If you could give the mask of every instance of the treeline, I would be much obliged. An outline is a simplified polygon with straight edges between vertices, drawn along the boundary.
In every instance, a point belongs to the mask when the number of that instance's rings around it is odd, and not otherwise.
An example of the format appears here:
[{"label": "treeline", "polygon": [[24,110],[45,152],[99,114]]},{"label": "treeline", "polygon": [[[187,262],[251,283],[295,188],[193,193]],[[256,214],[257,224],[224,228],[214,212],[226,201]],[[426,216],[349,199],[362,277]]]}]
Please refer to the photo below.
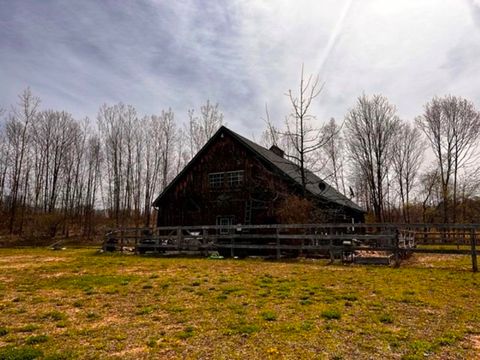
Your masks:
[{"label": "treeline", "polygon": [[[0,132],[0,233],[5,234],[36,236],[79,235],[88,237],[102,233],[106,227],[152,225],[154,221],[151,205],[154,199],[225,121],[218,106],[207,101],[198,111],[190,109],[186,121],[178,120],[171,108],[154,115],[140,116],[133,106],[121,104],[100,106],[96,120],[76,119],[65,111],[42,109],[40,100],[27,89],[19,97],[18,103],[0,113],[2,124]],[[480,215],[480,167],[478,163],[480,115],[471,101],[455,96],[437,97],[425,104],[423,113],[412,121],[400,119],[394,106],[382,95],[360,96],[340,123],[333,119],[320,126],[312,111],[312,103],[321,90],[314,78],[305,79],[302,75],[298,94],[287,92],[293,110],[280,127],[267,118],[262,141],[265,146],[277,145],[285,150],[287,157],[298,163],[305,188],[308,169],[320,174],[327,182],[367,210],[369,222],[478,222]]]},{"label": "treeline", "polygon": [[480,221],[480,167],[479,160],[480,114],[471,101],[455,96],[436,97],[425,104],[423,113],[408,121],[399,117],[396,108],[382,95],[360,96],[340,123],[333,119],[319,127],[310,105],[322,90],[317,78],[303,76],[303,68],[298,93],[291,91],[287,93],[292,110],[280,127],[271,121],[267,113],[267,126],[262,138],[265,145],[274,144],[285,149],[287,157],[299,164],[301,170],[310,169],[320,174],[326,181],[367,210],[367,221],[418,223],[468,223]]},{"label": "treeline", "polygon": [[153,222],[151,204],[158,194],[223,123],[223,116],[218,106],[207,101],[198,113],[192,109],[188,111],[188,120],[185,125],[179,126],[173,111],[169,109],[155,115],[139,116],[133,106],[121,104],[111,106],[103,105],[99,109],[96,121],[74,119],[72,115],[64,111],[42,109],[40,100],[27,89],[19,97],[19,101],[9,112],[3,111],[0,138],[0,204],[1,218],[0,229],[2,233],[29,236],[42,236],[71,235],[94,236],[98,227],[127,226],[148,226]]}]

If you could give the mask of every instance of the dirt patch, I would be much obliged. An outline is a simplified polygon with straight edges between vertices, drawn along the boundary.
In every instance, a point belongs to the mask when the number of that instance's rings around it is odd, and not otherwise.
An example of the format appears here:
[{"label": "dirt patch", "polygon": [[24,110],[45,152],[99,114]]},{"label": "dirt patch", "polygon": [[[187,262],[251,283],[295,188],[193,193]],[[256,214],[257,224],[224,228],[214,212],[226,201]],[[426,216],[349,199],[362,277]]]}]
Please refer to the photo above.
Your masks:
[{"label": "dirt patch", "polygon": [[472,335],[469,340],[472,345],[472,347],[475,351],[476,354],[480,356],[480,335]]},{"label": "dirt patch", "polygon": [[146,355],[147,351],[146,347],[134,347],[132,348],[128,348],[119,352],[116,352],[111,355],[116,356],[117,356],[121,358],[139,358],[142,354]]},{"label": "dirt patch", "polygon": [[22,269],[36,267],[44,265],[47,263],[55,263],[66,262],[70,261],[64,258],[54,257],[41,257],[33,256],[20,255],[16,256],[10,256],[0,259],[0,268],[5,269]]},{"label": "dirt patch", "polygon": [[412,256],[402,262],[402,265],[417,267],[432,268],[441,268],[450,267],[449,264],[456,265],[457,270],[458,268],[457,263],[459,259],[463,259],[464,255],[444,254],[413,254]]}]

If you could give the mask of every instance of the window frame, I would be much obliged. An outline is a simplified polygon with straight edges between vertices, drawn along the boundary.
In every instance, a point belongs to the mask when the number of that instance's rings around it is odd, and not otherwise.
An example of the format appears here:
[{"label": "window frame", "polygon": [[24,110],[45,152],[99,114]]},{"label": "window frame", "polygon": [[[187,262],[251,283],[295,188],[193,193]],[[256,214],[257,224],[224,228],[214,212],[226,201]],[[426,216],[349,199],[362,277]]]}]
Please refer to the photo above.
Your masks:
[{"label": "window frame", "polygon": [[232,188],[237,188],[243,185],[244,179],[244,170],[237,170],[235,171],[230,171],[225,173],[226,175],[226,181],[229,187]]},{"label": "window frame", "polygon": [[209,173],[208,176],[208,180],[209,188],[212,189],[220,189],[224,187],[225,177],[225,173],[223,172],[216,172],[214,173]]}]

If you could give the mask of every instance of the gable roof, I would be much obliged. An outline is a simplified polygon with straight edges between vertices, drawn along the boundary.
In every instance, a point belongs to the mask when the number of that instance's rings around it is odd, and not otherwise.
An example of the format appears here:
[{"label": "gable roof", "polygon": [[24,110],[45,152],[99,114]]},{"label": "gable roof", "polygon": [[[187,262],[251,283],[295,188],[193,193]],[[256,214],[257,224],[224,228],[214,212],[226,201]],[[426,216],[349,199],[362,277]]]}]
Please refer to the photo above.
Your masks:
[{"label": "gable roof", "polygon": [[[215,139],[223,133],[227,133],[262,159],[278,170],[287,177],[294,181],[298,185],[302,187],[300,167],[291,161],[285,158],[279,156],[272,151],[263,147],[223,126],[211,137],[211,138],[185,167],[154,201],[153,206],[157,206],[160,200],[163,196],[181,177],[188,170]],[[332,202],[359,212],[365,212],[364,210],[348,198],[326,183],[316,175],[309,170],[305,170],[306,178],[306,190],[311,194],[319,198],[328,202]]]}]

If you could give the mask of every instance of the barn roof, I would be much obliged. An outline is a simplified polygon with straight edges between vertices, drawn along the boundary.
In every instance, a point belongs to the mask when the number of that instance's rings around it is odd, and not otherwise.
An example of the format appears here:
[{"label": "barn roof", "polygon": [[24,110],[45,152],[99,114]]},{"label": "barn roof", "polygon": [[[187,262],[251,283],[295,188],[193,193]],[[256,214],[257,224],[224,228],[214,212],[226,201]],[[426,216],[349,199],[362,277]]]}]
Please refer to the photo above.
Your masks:
[{"label": "barn roof", "polygon": [[[163,196],[192,165],[200,155],[222,132],[227,133],[253,152],[262,159],[277,169],[296,183],[301,186],[301,176],[300,167],[291,161],[274,153],[273,151],[263,147],[248,139],[223,126],[222,126],[207,143],[177,176],[164,190],[157,198],[152,205],[157,206],[159,201]],[[342,206],[350,208],[359,212],[364,212],[364,210],[345,196],[329,185],[316,175],[308,170],[306,170],[306,190],[311,194],[324,200],[338,204]]]},{"label": "barn roof", "polygon": [[[272,151],[263,147],[244,137],[230,130],[225,128],[227,130],[235,137],[263,158],[276,167],[287,176],[294,180],[297,184],[302,185],[301,170],[299,166],[286,158],[279,156]],[[345,196],[329,185],[319,177],[309,170],[305,169],[306,177],[306,190],[312,194],[331,202],[363,212],[365,211]]]}]

